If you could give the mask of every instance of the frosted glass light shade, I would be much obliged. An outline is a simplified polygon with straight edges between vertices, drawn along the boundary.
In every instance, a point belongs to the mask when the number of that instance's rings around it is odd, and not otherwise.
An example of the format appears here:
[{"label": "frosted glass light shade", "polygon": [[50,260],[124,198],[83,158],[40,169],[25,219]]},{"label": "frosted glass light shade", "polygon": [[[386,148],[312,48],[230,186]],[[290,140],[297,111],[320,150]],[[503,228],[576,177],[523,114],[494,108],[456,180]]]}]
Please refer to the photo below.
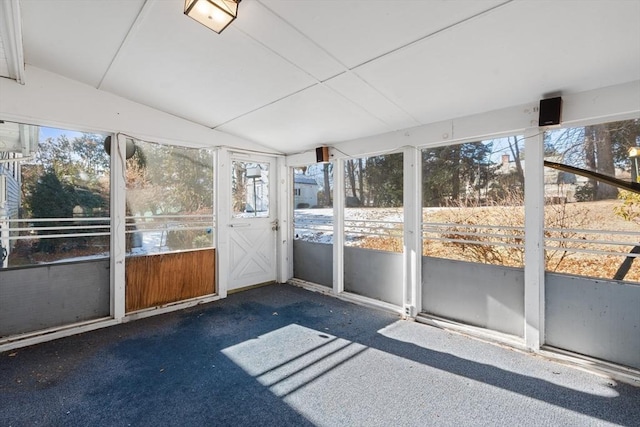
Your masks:
[{"label": "frosted glass light shade", "polygon": [[238,4],[241,0],[185,0],[185,8],[184,13],[188,16],[204,25],[217,33],[221,33],[237,16]]}]

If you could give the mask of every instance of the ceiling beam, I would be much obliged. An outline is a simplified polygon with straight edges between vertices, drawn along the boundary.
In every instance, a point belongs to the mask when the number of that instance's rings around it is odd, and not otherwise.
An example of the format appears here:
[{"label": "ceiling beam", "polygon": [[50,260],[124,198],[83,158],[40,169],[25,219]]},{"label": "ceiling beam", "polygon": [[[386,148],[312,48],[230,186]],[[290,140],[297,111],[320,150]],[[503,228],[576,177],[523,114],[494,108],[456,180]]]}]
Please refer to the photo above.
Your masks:
[{"label": "ceiling beam", "polygon": [[140,9],[140,10],[129,30],[122,41],[122,42],[115,53],[109,65],[105,71],[96,88],[101,90],[104,81],[116,62],[119,58],[120,54],[124,48],[127,43],[139,29],[145,17],[148,13],[151,7],[152,0],[146,0]]},{"label": "ceiling beam", "polygon": [[24,79],[25,75],[24,54],[22,38],[22,27],[19,0],[6,0],[0,2],[0,16],[3,20],[0,24],[0,35],[3,43],[5,55],[8,67],[9,77],[21,84],[25,83]]}]

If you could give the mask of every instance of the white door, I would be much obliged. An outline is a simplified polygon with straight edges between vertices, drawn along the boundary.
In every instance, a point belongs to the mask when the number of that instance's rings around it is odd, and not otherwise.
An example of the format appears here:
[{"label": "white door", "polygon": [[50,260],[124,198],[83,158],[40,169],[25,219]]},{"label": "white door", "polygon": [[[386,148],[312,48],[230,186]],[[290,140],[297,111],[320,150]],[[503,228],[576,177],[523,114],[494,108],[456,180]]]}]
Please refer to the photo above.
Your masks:
[{"label": "white door", "polygon": [[278,228],[276,198],[276,173],[275,160],[267,157],[236,158],[232,155],[230,159],[231,183],[231,215],[228,225],[228,290],[236,289],[262,283],[275,281],[277,268],[276,237]]}]

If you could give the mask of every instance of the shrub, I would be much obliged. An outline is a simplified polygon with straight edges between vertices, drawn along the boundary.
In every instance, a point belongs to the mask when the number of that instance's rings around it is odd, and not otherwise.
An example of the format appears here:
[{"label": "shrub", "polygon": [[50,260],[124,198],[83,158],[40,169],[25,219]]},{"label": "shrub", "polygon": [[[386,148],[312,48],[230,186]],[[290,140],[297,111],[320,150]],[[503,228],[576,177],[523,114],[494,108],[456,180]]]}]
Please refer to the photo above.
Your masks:
[{"label": "shrub", "polygon": [[595,189],[591,183],[587,183],[576,187],[575,196],[576,201],[578,202],[593,201],[595,198]]},{"label": "shrub", "polygon": [[178,230],[180,229],[167,232],[166,246],[172,250],[185,250],[199,248],[209,247],[213,246],[212,235],[203,230]]},{"label": "shrub", "polygon": [[623,190],[619,192],[618,199],[622,200],[622,205],[613,207],[614,213],[618,216],[622,218],[627,221],[633,222],[640,223],[640,194],[631,192],[629,191]]}]

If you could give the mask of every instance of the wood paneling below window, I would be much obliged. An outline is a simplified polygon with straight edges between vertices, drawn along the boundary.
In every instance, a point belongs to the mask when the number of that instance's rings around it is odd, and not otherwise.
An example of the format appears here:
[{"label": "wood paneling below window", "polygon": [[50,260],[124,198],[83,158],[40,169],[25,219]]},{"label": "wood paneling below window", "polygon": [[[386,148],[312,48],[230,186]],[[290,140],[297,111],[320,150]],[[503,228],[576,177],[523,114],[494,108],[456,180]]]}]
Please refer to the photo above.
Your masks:
[{"label": "wood paneling below window", "polygon": [[126,262],[126,311],[129,312],[216,293],[215,282],[215,249],[205,249],[183,252],[127,257]]}]

